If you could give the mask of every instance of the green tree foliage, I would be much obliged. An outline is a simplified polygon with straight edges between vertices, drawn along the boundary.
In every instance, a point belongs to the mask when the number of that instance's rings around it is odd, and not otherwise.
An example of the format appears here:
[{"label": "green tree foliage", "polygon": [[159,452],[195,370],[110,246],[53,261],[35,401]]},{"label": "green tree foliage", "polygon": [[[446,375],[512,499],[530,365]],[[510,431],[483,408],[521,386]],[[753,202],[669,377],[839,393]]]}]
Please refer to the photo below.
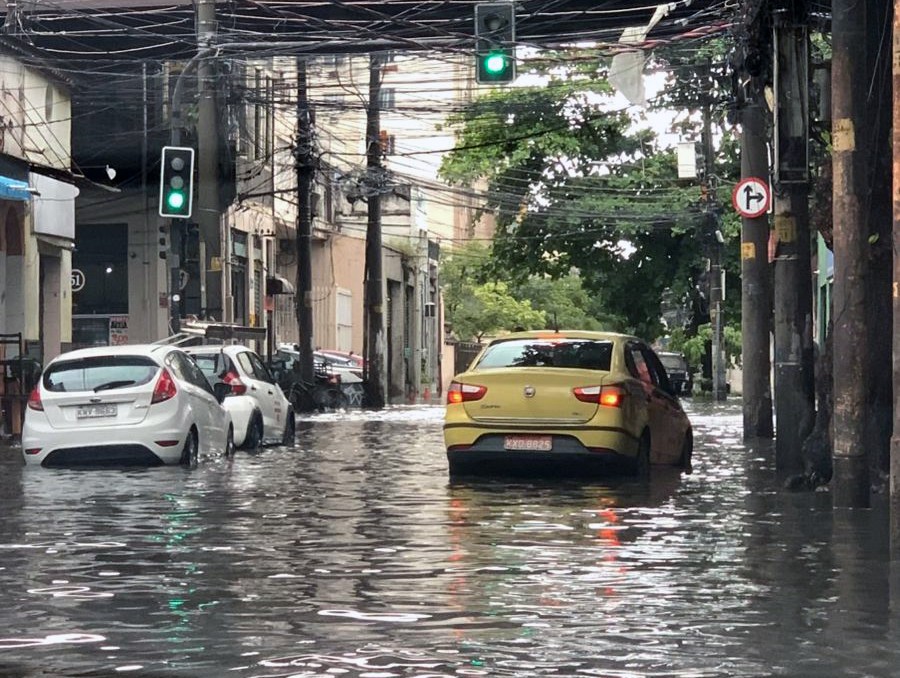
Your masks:
[{"label": "green tree foliage", "polygon": [[508,286],[505,282],[490,282],[470,287],[470,293],[458,303],[453,315],[453,331],[460,338],[474,337],[479,343],[483,337],[518,328],[525,329],[538,329],[546,326],[546,317],[543,312],[533,309],[528,300],[521,301],[514,298],[510,293]]},{"label": "green tree foliage", "polygon": [[652,339],[660,334],[660,301],[666,288],[674,287],[689,295],[699,264],[703,238],[698,238],[697,187],[684,187],[677,182],[674,153],[658,151],[653,133],[630,131],[631,120],[624,111],[610,111],[601,96],[609,90],[602,73],[594,72],[589,78],[551,77],[547,88],[517,88],[489,94],[451,120],[459,129],[457,147],[446,159],[441,174],[452,183],[471,184],[481,180],[488,184],[487,208],[493,211],[497,227],[493,251],[494,263],[506,271],[516,290],[533,277],[566,278],[575,269],[586,291],[608,316],[622,319],[622,328]]},{"label": "green tree foliage", "polygon": [[572,274],[566,277],[557,279],[533,276],[513,290],[514,296],[521,300],[528,300],[535,309],[544,313],[549,327],[561,329],[572,329],[616,331],[621,329],[625,325],[623,319],[609,315],[594,297],[585,289],[579,276]]}]

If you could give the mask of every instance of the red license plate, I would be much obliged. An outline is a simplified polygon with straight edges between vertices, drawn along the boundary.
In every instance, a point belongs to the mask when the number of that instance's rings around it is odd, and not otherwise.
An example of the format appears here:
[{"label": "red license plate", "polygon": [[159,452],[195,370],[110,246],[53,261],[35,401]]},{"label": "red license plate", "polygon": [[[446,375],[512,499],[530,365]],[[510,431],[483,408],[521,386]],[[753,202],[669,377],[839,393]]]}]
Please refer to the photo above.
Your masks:
[{"label": "red license plate", "polygon": [[552,448],[552,437],[548,435],[506,435],[504,444],[505,450],[538,451],[550,451]]}]

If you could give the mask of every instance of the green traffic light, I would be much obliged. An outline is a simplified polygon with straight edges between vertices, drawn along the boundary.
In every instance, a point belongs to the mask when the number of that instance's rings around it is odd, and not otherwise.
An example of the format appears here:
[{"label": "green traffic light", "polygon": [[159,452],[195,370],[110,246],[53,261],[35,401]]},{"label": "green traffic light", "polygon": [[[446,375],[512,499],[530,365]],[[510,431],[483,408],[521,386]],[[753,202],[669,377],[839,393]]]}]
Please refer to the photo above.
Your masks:
[{"label": "green traffic light", "polygon": [[496,75],[502,73],[506,68],[507,60],[504,54],[500,53],[490,53],[484,59],[484,68],[487,73],[491,75]]},{"label": "green traffic light", "polygon": [[172,191],[168,193],[166,200],[168,207],[174,210],[179,210],[185,205],[185,197],[184,193],[176,191]]}]

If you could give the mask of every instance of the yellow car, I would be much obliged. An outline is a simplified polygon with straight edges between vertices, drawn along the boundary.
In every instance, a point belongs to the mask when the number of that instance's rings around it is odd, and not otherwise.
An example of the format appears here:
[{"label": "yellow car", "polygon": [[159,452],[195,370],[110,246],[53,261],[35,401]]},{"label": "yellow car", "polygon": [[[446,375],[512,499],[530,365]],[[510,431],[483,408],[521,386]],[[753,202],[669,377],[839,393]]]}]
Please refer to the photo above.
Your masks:
[{"label": "yellow car", "polygon": [[665,369],[654,351],[637,337],[614,333],[579,331],[536,331],[511,334],[489,342],[466,371],[456,376],[447,390],[444,436],[451,475],[538,470],[553,473],[625,471],[638,476],[648,476],[651,464],[667,464],[690,468],[693,445],[691,424],[674,393]]}]

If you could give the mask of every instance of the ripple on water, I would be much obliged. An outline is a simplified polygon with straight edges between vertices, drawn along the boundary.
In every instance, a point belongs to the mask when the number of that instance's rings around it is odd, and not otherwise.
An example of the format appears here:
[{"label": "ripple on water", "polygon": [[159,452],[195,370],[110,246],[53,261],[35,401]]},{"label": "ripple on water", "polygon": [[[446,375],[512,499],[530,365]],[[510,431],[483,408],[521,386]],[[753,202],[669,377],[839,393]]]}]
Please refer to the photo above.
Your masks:
[{"label": "ripple on water", "polygon": [[832,515],[815,496],[784,496],[773,476],[770,448],[742,444],[740,403],[711,404],[687,402],[697,443],[692,475],[657,468],[649,485],[624,479],[568,481],[448,481],[442,438],[442,407],[408,407],[314,415],[298,420],[297,445],[209,459],[196,469],[66,471],[22,468],[18,459],[0,458],[0,588],[5,594],[0,624],[11,631],[0,642],[0,666],[76,672],[94,677],[130,673],[190,678],[322,676],[380,677],[495,676],[713,677],[882,675],[900,659],[891,610],[896,608],[873,514]]}]

